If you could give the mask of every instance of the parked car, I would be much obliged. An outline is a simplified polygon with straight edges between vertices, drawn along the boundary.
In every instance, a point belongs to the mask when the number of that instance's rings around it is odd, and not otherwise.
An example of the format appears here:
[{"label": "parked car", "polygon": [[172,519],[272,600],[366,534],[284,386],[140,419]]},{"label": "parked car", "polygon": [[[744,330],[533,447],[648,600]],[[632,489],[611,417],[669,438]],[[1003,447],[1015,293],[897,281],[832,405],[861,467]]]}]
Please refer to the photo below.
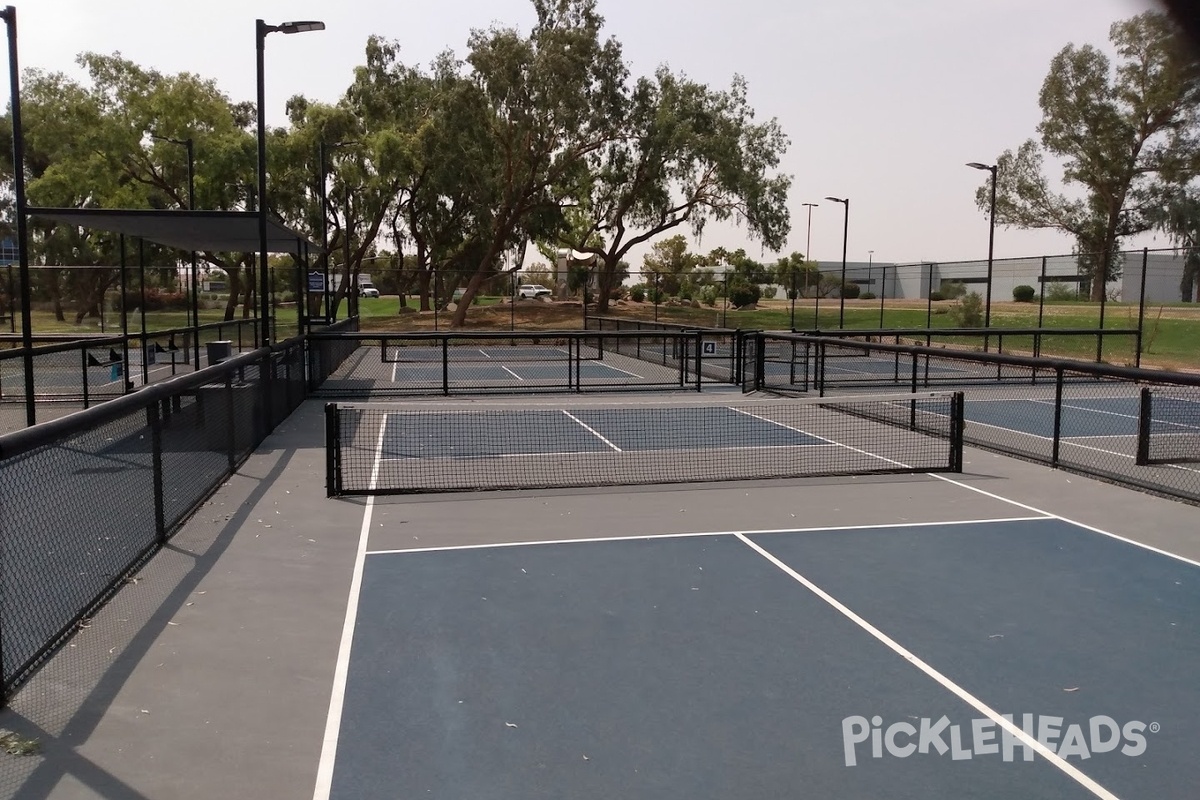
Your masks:
[{"label": "parked car", "polygon": [[549,289],[541,285],[531,284],[527,284],[518,286],[518,296],[523,299],[535,299],[543,297],[550,297],[552,293]]},{"label": "parked car", "polygon": [[370,284],[365,284],[360,286],[360,297],[373,298],[377,298],[381,296],[379,290]]}]

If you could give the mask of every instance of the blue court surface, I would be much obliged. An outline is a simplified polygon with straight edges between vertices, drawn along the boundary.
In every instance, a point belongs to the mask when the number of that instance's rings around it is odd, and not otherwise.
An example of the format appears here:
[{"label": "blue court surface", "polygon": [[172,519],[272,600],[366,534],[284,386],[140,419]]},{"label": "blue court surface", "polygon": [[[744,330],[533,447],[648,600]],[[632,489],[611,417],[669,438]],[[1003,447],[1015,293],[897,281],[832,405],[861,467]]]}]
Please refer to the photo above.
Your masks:
[{"label": "blue court surface", "polygon": [[715,436],[719,435],[719,441],[747,447],[767,445],[772,447],[829,446],[828,440],[724,407],[696,407],[673,408],[571,409],[522,410],[519,415],[500,411],[388,414],[380,440],[380,459],[431,458],[475,458],[540,454],[561,455],[593,452],[713,449]]},{"label": "blue court surface", "polygon": [[1200,782],[1200,717],[1200,572],[1196,566],[1049,516],[1011,520],[773,532],[739,532],[367,553],[348,623],[354,628],[335,694],[323,760],[330,798],[680,798],[1111,798],[1191,796]]},{"label": "blue court surface", "polygon": [[[1062,438],[1092,438],[1133,437],[1138,433],[1139,398],[1123,397],[1065,397],[1060,422]],[[974,423],[1012,430],[1017,432],[1048,439],[1054,436],[1054,403],[1053,399],[1027,398],[991,399],[968,398],[965,403],[965,415],[968,425]],[[1152,419],[1152,431],[1186,434],[1200,434],[1200,418],[1193,412],[1185,415],[1168,405],[1162,412],[1156,411]]]}]

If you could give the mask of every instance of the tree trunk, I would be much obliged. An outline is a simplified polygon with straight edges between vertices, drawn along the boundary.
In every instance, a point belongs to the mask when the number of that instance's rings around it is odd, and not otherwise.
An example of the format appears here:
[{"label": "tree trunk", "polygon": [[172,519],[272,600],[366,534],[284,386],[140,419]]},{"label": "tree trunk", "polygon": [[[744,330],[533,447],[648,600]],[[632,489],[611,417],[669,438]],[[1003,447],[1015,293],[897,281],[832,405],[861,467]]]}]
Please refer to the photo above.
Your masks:
[{"label": "tree trunk", "polygon": [[484,280],[484,271],[477,269],[472,275],[454,312],[451,322],[451,328],[461,328],[465,321],[466,313]]},{"label": "tree trunk", "polygon": [[604,314],[609,311],[610,297],[617,267],[617,260],[606,257],[599,272],[598,290],[599,296],[596,301],[596,308],[597,314]]}]

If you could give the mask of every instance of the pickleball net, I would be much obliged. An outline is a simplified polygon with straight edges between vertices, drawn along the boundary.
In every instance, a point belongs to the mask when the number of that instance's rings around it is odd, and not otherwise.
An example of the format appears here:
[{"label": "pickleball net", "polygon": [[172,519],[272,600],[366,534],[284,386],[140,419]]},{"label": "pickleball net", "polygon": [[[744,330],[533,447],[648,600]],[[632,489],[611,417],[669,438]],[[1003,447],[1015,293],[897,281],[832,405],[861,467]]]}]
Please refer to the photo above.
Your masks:
[{"label": "pickleball net", "polygon": [[1182,386],[1155,386],[1142,388],[1138,432],[1138,452],[1137,461],[1139,465],[1164,464],[1200,463],[1200,387]]},{"label": "pickleball net", "polygon": [[845,397],[688,402],[612,403],[557,402],[538,405],[497,403],[331,403],[326,406],[327,484],[330,496],[587,487],[813,477],[962,471],[963,395],[957,391]]}]

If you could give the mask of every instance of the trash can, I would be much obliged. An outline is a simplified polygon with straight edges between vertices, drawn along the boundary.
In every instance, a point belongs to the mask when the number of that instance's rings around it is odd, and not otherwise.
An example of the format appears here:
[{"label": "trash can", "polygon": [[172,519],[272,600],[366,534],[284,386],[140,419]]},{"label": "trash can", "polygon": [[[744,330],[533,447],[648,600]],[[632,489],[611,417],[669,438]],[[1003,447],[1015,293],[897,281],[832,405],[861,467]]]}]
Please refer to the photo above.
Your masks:
[{"label": "trash can", "polygon": [[219,364],[232,357],[232,341],[219,340],[207,343],[207,353],[209,365]]}]

